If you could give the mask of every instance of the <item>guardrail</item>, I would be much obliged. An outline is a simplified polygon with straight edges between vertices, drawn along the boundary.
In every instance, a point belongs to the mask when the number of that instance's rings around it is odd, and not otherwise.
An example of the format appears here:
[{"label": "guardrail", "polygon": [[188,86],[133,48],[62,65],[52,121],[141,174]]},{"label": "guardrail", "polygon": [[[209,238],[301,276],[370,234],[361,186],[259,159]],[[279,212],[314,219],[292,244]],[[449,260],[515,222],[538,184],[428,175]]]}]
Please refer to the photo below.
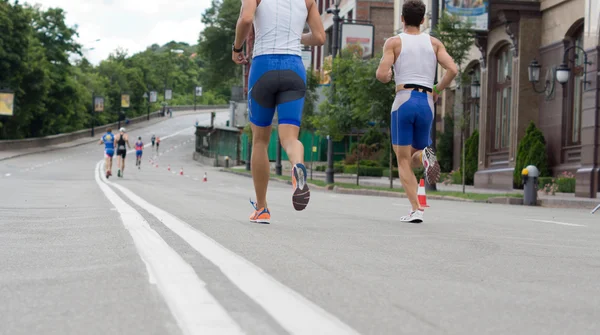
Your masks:
[{"label": "guardrail", "polygon": [[[0,140],[0,151],[7,150],[15,150],[33,148],[43,147],[60,144],[88,137],[91,138],[91,128],[89,128],[69,133],[59,134],[42,137],[30,138],[18,140]],[[107,128],[111,127],[117,132],[118,122],[115,122],[110,124],[102,125],[94,127],[96,134],[100,134],[106,131]],[[199,111],[205,110],[224,109],[229,108],[229,105],[214,105],[216,106],[197,105],[196,108]],[[128,127],[134,125],[142,123],[148,119],[148,115],[144,115],[135,118],[129,119]],[[189,111],[194,109],[194,105],[190,106],[175,106],[167,107],[174,111]],[[150,120],[161,116],[162,110],[150,113]],[[122,120],[121,124],[123,127],[124,123]]]}]

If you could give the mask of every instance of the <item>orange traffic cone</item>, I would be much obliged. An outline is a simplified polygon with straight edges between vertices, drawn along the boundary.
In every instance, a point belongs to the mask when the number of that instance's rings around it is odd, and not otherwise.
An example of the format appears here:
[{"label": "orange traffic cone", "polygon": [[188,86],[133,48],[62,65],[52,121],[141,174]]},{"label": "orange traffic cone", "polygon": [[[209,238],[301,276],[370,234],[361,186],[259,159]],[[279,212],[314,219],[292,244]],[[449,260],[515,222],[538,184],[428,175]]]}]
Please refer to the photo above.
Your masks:
[{"label": "orange traffic cone", "polygon": [[183,168],[181,168],[180,173],[180,175],[184,176],[182,175],[184,175]]},{"label": "orange traffic cone", "polygon": [[203,182],[207,182],[207,173],[205,172],[203,180]]},{"label": "orange traffic cone", "polygon": [[424,182],[424,179],[420,179],[420,182],[417,195],[418,195],[418,197],[419,205],[422,207],[429,207],[431,206],[427,205],[427,200]]},{"label": "orange traffic cone", "polygon": [[168,166],[168,171],[171,171],[170,164]]}]

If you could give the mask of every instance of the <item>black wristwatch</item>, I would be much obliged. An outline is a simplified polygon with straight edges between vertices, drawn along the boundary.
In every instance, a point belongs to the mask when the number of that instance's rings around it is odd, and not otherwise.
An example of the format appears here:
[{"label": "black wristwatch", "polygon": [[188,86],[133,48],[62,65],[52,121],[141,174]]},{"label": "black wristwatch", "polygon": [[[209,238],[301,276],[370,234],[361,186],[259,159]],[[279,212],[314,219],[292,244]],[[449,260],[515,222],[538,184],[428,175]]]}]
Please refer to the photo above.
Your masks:
[{"label": "black wristwatch", "polygon": [[233,52],[239,53],[243,51],[243,44],[242,47],[240,49],[236,49],[235,46],[235,42],[234,44],[233,42],[232,47]]}]

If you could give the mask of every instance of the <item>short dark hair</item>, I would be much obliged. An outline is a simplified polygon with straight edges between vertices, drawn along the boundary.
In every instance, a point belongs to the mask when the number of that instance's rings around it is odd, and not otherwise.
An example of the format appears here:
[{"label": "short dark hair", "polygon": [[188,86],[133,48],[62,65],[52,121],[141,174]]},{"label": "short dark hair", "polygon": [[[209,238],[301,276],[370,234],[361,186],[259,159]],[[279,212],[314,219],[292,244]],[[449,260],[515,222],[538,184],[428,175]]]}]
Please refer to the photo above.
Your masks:
[{"label": "short dark hair", "polygon": [[402,9],[402,15],[407,26],[414,26],[419,27],[424,17],[426,8],[425,4],[420,0],[408,0],[403,3]]},{"label": "short dark hair", "polygon": [[112,130],[113,129],[109,127],[108,129],[107,127],[107,132],[111,132]]}]

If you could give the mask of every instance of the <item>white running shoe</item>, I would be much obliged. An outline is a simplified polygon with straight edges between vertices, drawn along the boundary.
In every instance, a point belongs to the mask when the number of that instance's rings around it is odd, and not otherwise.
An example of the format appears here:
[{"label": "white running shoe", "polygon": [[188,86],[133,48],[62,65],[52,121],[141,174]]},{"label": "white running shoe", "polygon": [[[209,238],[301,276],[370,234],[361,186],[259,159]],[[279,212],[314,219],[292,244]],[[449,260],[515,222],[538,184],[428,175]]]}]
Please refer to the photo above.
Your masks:
[{"label": "white running shoe", "polygon": [[425,175],[427,182],[431,185],[435,185],[439,181],[441,170],[439,163],[434,152],[430,147],[426,147],[422,153],[422,162],[425,169]]},{"label": "white running shoe", "polygon": [[414,211],[412,211],[407,215],[400,218],[400,221],[403,222],[415,223],[419,223],[423,222],[423,219],[424,211],[420,209]]}]

